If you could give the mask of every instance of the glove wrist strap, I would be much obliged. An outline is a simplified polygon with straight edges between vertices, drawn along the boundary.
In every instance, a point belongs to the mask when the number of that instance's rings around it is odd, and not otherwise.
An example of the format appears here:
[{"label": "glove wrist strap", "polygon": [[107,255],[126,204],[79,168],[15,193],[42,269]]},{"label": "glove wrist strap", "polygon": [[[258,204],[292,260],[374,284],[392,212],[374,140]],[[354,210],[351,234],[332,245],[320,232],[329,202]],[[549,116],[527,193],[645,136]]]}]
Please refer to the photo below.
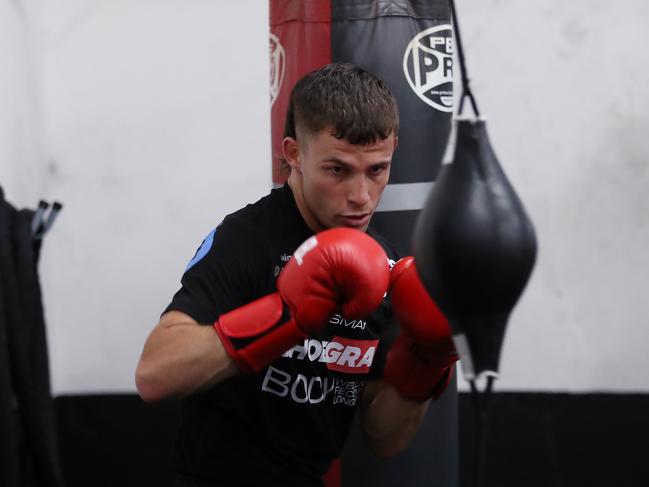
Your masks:
[{"label": "glove wrist strap", "polygon": [[214,326],[228,355],[233,359],[242,372],[258,372],[283,353],[305,337],[292,319],[284,320],[284,303],[278,293],[273,293],[245,305],[220,316]]}]

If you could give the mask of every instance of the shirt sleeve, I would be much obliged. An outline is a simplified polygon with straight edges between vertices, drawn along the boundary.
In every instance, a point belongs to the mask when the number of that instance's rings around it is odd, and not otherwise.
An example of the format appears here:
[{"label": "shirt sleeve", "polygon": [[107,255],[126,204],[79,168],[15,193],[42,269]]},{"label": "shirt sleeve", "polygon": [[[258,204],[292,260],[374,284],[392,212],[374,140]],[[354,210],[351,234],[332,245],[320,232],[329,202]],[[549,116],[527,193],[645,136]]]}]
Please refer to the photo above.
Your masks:
[{"label": "shirt sleeve", "polygon": [[207,235],[193,257],[189,262],[181,280],[181,287],[164,312],[175,310],[186,313],[201,324],[211,324],[222,314],[245,304],[261,296],[263,292],[262,283],[266,281],[265,268],[266,254],[263,250],[263,239],[243,223],[233,218],[227,218],[220,225]]}]

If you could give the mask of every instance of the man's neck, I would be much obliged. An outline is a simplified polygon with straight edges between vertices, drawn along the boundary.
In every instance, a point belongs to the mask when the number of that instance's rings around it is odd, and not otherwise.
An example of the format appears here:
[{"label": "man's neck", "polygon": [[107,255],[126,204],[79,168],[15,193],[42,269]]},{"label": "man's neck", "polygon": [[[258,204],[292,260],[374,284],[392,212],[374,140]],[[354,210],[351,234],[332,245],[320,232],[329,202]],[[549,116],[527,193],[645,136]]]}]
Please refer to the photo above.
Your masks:
[{"label": "man's neck", "polygon": [[306,224],[315,234],[325,229],[323,225],[318,220],[311,212],[306,204],[303,196],[303,192],[301,182],[294,172],[291,172],[288,178],[287,182],[292,191],[295,202],[299,212]]}]

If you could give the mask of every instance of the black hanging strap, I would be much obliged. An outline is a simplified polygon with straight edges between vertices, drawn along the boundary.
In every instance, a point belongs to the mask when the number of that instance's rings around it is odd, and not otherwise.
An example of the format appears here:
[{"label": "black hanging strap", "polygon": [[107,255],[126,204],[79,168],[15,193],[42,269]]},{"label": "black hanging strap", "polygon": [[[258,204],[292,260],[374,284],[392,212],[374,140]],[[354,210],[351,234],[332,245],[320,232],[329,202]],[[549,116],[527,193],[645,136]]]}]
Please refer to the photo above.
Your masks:
[{"label": "black hanging strap", "polygon": [[486,441],[487,433],[489,403],[493,386],[494,376],[488,376],[485,391],[481,394],[478,389],[475,378],[469,381],[474,408],[475,418],[475,430],[474,461],[474,487],[480,487],[481,483],[485,476]]},{"label": "black hanging strap", "polygon": [[470,87],[470,80],[467,72],[463,47],[462,44],[457,16],[454,0],[450,0],[453,27],[460,65],[460,69],[462,81],[462,92],[460,98],[460,103],[458,111],[458,115],[462,114],[465,98],[469,98],[476,117],[480,116],[476,101]]}]

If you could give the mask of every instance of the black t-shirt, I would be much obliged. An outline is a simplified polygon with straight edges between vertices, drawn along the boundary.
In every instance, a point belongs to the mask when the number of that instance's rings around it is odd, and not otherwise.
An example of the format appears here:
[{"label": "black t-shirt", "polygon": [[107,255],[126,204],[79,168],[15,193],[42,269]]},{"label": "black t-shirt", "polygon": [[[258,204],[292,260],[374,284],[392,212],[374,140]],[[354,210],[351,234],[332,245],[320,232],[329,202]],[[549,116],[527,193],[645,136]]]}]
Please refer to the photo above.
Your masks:
[{"label": "black t-shirt", "polygon": [[[381,379],[386,353],[397,331],[387,296],[378,310],[365,319],[352,320],[333,314],[326,329],[319,335],[296,345],[257,374],[237,375],[203,392],[191,395],[183,400],[181,425],[177,443],[178,468],[182,477],[218,486],[291,485],[322,485],[320,479],[342,448],[366,380]],[[258,201],[230,215],[205,239],[183,275],[181,288],[165,311],[178,310],[188,314],[201,324],[212,324],[220,315],[276,290],[276,278],[297,247],[313,234],[299,213],[289,186],[285,185]],[[397,260],[396,251],[370,229],[368,233],[382,245],[391,260]]]}]

